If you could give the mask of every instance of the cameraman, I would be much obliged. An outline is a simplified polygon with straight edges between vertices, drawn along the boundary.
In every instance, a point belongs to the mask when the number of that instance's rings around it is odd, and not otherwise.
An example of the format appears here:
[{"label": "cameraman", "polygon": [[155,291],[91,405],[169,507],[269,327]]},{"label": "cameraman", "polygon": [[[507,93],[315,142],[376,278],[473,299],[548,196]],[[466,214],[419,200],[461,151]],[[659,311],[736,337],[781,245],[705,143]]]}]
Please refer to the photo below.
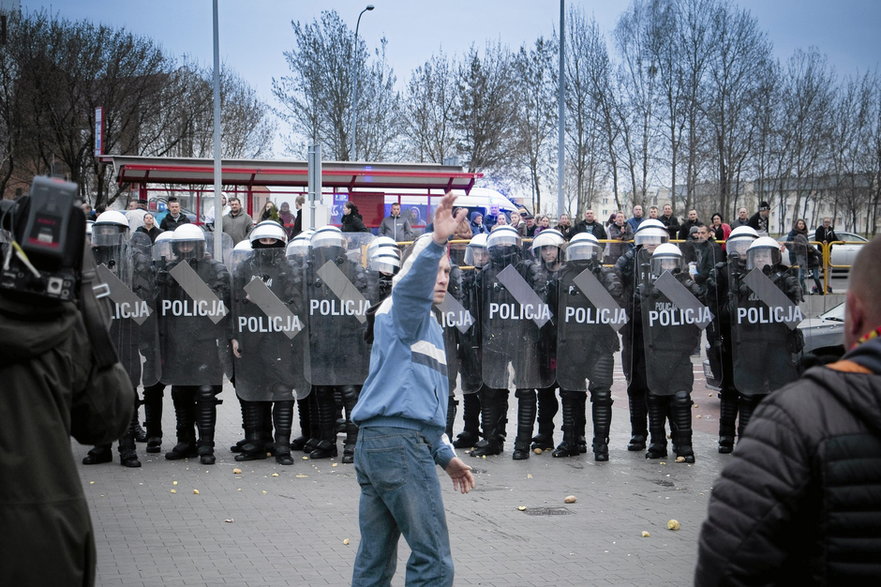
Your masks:
[{"label": "cameraman", "polygon": [[[8,274],[4,272],[4,283],[0,291],[0,382],[0,468],[5,482],[0,485],[0,566],[3,570],[3,582],[13,585],[94,585],[96,558],[93,531],[83,490],[70,449],[70,435],[83,444],[108,443],[120,437],[130,422],[135,394],[119,362],[101,368],[81,311],[75,301],[66,301],[8,287]],[[72,203],[67,233],[59,243],[67,260],[79,259],[69,267],[82,269],[85,217]],[[17,205],[0,210],[2,226],[12,231],[0,234],[1,248],[5,260],[12,236],[23,242],[21,226],[27,218],[28,203],[23,199]],[[42,273],[44,268],[37,256],[30,255],[30,262]],[[58,183],[63,187],[76,189],[76,185]]]}]

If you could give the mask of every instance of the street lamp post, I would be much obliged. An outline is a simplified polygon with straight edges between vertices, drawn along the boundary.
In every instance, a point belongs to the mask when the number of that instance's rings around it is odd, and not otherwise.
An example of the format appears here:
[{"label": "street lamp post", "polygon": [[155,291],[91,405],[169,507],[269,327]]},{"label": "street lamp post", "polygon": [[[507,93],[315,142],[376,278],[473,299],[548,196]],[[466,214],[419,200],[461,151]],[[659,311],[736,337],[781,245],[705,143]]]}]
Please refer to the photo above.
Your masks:
[{"label": "street lamp post", "polygon": [[352,53],[352,72],[353,76],[352,93],[352,106],[350,132],[351,136],[350,141],[349,156],[352,161],[356,160],[355,146],[356,144],[356,131],[358,100],[358,70],[356,66],[357,50],[358,34],[361,18],[366,11],[372,11],[375,7],[372,5],[367,5],[359,14],[356,24]]}]

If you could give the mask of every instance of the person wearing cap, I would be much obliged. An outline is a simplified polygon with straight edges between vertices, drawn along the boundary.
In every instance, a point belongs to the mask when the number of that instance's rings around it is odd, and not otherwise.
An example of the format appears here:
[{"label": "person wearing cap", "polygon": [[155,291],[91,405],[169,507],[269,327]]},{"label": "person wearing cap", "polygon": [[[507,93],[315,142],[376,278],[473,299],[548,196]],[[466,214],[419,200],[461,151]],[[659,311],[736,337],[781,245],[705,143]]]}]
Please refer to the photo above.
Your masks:
[{"label": "person wearing cap", "polygon": [[454,489],[466,494],[475,486],[470,467],[456,455],[444,432],[447,412],[448,384],[442,328],[433,314],[432,305],[441,303],[445,297],[451,268],[446,251],[446,243],[465,214],[452,215],[453,194],[447,193],[436,208],[433,232],[422,236],[414,244],[395,279],[391,295],[376,309],[373,330],[375,339],[370,360],[370,371],[351,417],[360,428],[355,453],[355,470],[360,487],[359,520],[361,538],[353,569],[352,586],[389,585],[396,569],[398,539],[403,534],[412,552],[407,565],[407,584],[453,585],[454,569],[440,486],[434,464],[440,465],[452,480]]},{"label": "person wearing cap", "polygon": [[769,224],[770,206],[767,201],[760,202],[758,211],[751,216],[748,223],[760,236],[767,236]]}]

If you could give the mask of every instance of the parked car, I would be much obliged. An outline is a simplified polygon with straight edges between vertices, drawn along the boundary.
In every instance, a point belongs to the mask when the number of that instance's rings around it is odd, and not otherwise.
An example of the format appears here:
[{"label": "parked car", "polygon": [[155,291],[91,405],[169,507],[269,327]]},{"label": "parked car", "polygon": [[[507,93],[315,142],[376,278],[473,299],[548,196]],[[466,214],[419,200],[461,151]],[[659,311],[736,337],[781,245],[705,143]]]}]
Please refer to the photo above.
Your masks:
[{"label": "parked car", "polygon": [[[805,357],[804,364],[809,365],[828,362],[828,360],[840,358],[844,353],[844,325],[845,303],[843,302],[813,318],[807,318],[801,321],[798,326],[804,336],[805,345],[803,351]],[[719,391],[720,379],[712,371],[709,361],[705,359],[703,365],[707,388]]]},{"label": "parked car", "polygon": [[[834,266],[848,266],[846,267],[834,267],[834,270],[848,270],[853,263],[857,255],[864,245],[862,244],[835,244],[831,246],[831,264]],[[868,243],[867,239],[860,235],[855,233],[843,231],[835,231],[839,240],[855,243]]]}]

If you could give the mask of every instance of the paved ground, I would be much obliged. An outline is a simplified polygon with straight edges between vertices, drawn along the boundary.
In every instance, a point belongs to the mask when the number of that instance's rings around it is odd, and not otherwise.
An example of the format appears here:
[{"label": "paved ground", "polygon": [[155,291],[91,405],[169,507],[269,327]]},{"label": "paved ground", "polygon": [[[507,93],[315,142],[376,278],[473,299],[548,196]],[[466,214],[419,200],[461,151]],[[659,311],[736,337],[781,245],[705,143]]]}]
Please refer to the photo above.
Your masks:
[{"label": "paved ground", "polygon": [[[466,497],[455,493],[441,471],[458,585],[679,585],[690,582],[696,557],[696,540],[714,478],[729,457],[715,453],[718,400],[704,389],[703,375],[695,356],[695,465],[677,464],[672,460],[646,461],[641,453],[626,452],[629,429],[623,374],[617,371],[610,462],[595,463],[591,455],[555,460],[547,453],[514,463],[509,442],[503,455],[484,459],[464,458],[475,467],[478,487]],[[352,563],[360,538],[357,522],[358,489],[352,465],[342,465],[338,459],[316,461],[300,460],[286,468],[271,460],[237,464],[227,447],[240,437],[239,411],[231,388],[227,383],[218,421],[218,463],[203,467],[197,460],[168,462],[161,455],[146,455],[139,444],[142,469],[126,469],[115,463],[79,468],[92,511],[98,549],[98,580],[100,585],[344,585],[349,583]],[[395,585],[402,585],[408,549],[402,540]],[[166,399],[165,430],[173,431],[171,403]],[[666,530],[669,518],[681,521],[679,532]],[[81,458],[87,449],[74,444],[75,458]],[[578,497],[575,504],[563,503],[568,494]],[[167,435],[164,449],[170,448],[172,438]],[[511,398],[511,423],[516,402]]]}]

